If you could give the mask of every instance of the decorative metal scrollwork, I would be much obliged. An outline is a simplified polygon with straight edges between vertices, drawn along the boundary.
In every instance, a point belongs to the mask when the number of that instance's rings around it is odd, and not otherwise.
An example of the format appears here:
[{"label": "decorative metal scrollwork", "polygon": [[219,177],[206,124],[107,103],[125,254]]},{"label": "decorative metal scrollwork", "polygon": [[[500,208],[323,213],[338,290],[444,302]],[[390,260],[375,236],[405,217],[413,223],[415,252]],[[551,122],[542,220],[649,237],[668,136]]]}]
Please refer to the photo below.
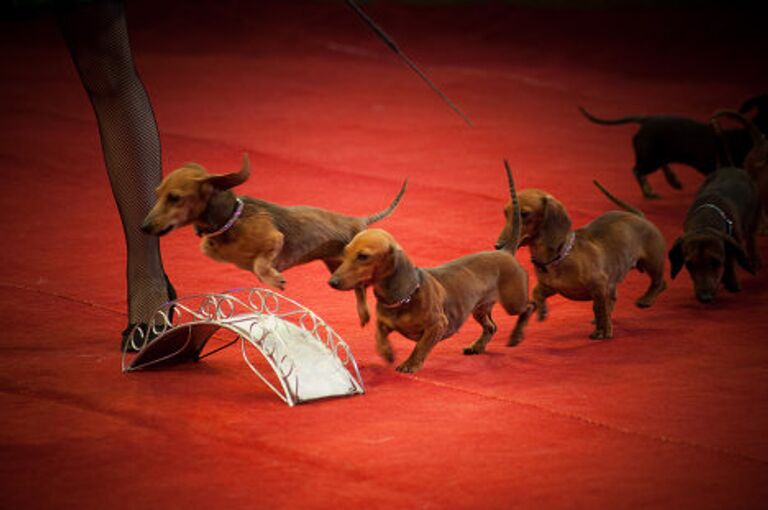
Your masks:
[{"label": "decorative metal scrollwork", "polygon": [[[289,405],[320,398],[364,393],[364,388],[357,364],[348,345],[331,327],[312,311],[293,300],[268,289],[258,288],[244,288],[218,293],[189,296],[166,303],[157,309],[146,328],[135,327],[128,337],[122,361],[123,372],[128,372],[198,360],[214,354],[240,341],[242,357],[251,370],[271,389]],[[203,353],[209,339],[221,328],[236,333],[235,339],[219,347]],[[249,353],[257,351],[266,361],[277,377],[280,388],[260,372]],[[133,356],[129,351],[139,351]]]}]

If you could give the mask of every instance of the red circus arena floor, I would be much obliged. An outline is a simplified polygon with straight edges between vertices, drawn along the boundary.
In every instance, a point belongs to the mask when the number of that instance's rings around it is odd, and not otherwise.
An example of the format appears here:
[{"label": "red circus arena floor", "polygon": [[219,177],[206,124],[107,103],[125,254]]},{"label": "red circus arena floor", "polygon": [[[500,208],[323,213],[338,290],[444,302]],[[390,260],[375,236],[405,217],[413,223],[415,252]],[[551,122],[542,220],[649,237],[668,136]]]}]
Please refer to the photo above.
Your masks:
[{"label": "red circus arena floor", "polygon": [[[458,334],[438,346],[417,375],[399,374],[375,354],[372,326],[358,327],[352,295],[331,290],[322,263],[288,269],[286,295],[317,311],[349,343],[360,365],[368,393],[288,408],[248,371],[235,352],[179,368],[125,375],[120,372],[119,333],[126,324],[123,240],[102,160],[94,116],[51,18],[0,24],[0,169],[0,240],[0,494],[3,508],[418,508],[429,509],[554,508],[763,508],[768,497],[768,313],[768,271],[742,276],[742,293],[721,293],[713,305],[696,303],[687,274],[676,278],[648,311],[632,305],[647,285],[645,276],[633,272],[619,288],[613,341],[589,341],[591,304],[552,297],[548,321],[531,321],[524,343],[512,349],[504,345],[515,319],[495,310],[499,330],[484,356],[466,357],[460,352],[481,330],[471,319]],[[362,216],[385,207],[405,177],[411,184],[397,212],[382,222],[419,266],[432,266],[473,251],[491,249],[502,226],[507,191],[501,159],[510,160],[519,188],[544,188],[565,202],[576,227],[613,207],[592,186],[593,177],[641,209],[659,226],[669,246],[681,231],[683,216],[702,177],[690,168],[676,167],[685,189],[672,190],[659,171],[650,177],[662,200],[644,200],[631,174],[633,127],[601,127],[589,123],[576,111],[579,104],[605,116],[668,113],[705,119],[719,107],[738,107],[745,98],[766,91],[765,38],[756,13],[699,8],[593,9],[535,9],[494,2],[427,5],[389,2],[365,3],[365,8],[475,123],[467,127],[340,2],[301,2],[289,2],[129,2],[129,22],[137,65],[150,93],[160,127],[165,172],[192,160],[218,172],[237,169],[243,152],[249,152],[254,172],[239,192],[283,204],[308,204]],[[162,242],[165,266],[180,295],[260,285],[254,275],[205,259],[190,228],[169,234]],[[393,334],[397,360],[403,360],[414,344]],[[535,281],[527,248],[517,256]],[[761,253],[768,260],[768,241],[760,239]]]}]

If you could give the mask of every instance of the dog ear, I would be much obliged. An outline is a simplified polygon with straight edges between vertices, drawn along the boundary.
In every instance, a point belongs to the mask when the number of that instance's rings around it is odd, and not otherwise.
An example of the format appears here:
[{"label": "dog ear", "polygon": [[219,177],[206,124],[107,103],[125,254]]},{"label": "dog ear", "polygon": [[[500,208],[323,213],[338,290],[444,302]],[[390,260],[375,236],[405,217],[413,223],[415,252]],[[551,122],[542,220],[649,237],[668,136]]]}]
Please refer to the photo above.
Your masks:
[{"label": "dog ear", "polygon": [[412,292],[418,283],[416,276],[416,272],[413,265],[403,250],[396,244],[391,244],[390,250],[392,265],[392,271],[391,276],[387,278],[385,287],[387,292],[392,296],[398,299],[403,299],[408,297],[408,293]]},{"label": "dog ear", "polygon": [[756,270],[752,262],[740,244],[735,241],[731,236],[723,235],[723,238],[725,242],[726,253],[729,253],[733,255],[740,266],[752,275],[756,275]]},{"label": "dog ear", "polygon": [[671,249],[668,253],[668,257],[670,261],[670,273],[671,279],[674,279],[681,270],[684,264],[683,251],[683,236],[677,238]]},{"label": "dog ear", "polygon": [[212,185],[215,189],[222,190],[226,190],[242,184],[247,180],[250,174],[250,164],[247,152],[243,157],[243,163],[240,171],[232,173],[219,175],[212,175],[206,179],[208,183]]},{"label": "dog ear", "polygon": [[553,246],[562,241],[571,229],[571,221],[564,208],[557,200],[552,197],[542,197],[542,218],[539,227],[539,236],[546,245]]}]

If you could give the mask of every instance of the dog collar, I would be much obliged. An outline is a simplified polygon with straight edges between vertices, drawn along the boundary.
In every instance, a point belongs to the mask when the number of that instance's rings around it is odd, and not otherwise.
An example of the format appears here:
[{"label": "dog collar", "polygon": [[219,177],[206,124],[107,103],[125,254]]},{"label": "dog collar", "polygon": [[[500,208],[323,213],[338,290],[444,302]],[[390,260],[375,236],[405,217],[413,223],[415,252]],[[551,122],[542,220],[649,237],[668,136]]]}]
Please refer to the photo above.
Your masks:
[{"label": "dog collar", "polygon": [[541,262],[536,256],[532,255],[531,260],[535,268],[545,273],[548,272],[548,267],[553,267],[558,265],[569,255],[573,248],[575,243],[575,232],[571,232],[558,255],[548,262]]},{"label": "dog collar", "polygon": [[710,203],[704,203],[696,208],[694,211],[695,212],[701,209],[709,208],[715,210],[725,223],[726,225],[726,230],[728,235],[731,236],[733,235],[733,222],[728,216],[721,208],[714,204]]},{"label": "dog collar", "polygon": [[231,217],[227,221],[224,225],[215,231],[210,233],[203,232],[199,234],[204,237],[214,237],[220,235],[229,230],[240,217],[243,211],[245,203],[239,196],[236,200],[237,206]]},{"label": "dog collar", "polygon": [[418,270],[417,271],[417,282],[414,288],[406,297],[399,300],[393,303],[385,303],[379,295],[375,294],[379,305],[387,309],[395,309],[406,305],[410,303],[418,290],[420,289],[420,281]]}]

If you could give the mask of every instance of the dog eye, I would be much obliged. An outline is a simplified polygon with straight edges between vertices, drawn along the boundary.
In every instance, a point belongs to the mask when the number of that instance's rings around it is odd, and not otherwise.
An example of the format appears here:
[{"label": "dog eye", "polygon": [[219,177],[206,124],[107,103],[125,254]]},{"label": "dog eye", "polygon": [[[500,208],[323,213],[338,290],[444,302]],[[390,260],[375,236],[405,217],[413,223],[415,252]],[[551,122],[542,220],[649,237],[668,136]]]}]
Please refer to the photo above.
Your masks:
[{"label": "dog eye", "polygon": [[169,193],[166,197],[166,202],[170,204],[174,204],[180,201],[181,196],[175,193]]},{"label": "dog eye", "polygon": [[520,215],[523,220],[527,219],[530,213],[529,211],[521,211]]},{"label": "dog eye", "polygon": [[356,259],[358,261],[363,262],[368,260],[369,259],[369,255],[365,253],[361,252],[357,254]]}]

